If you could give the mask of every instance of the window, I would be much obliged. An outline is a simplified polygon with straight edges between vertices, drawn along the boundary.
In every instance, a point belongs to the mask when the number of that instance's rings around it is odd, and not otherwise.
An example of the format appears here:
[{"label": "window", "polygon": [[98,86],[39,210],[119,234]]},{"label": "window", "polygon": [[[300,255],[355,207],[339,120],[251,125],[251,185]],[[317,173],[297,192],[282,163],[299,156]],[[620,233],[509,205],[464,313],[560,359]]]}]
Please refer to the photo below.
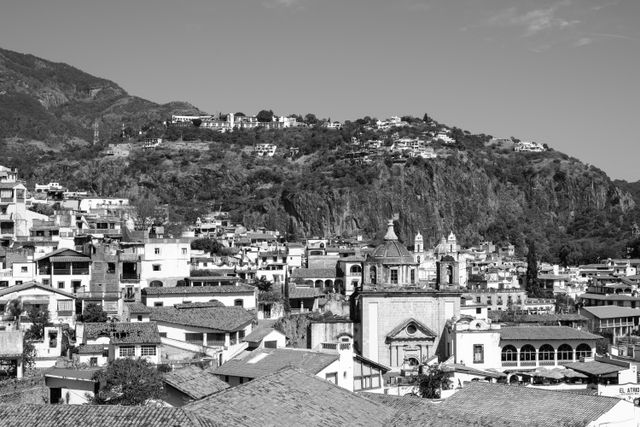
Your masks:
[{"label": "window", "polygon": [[21,266],[21,273],[27,273],[28,271],[28,267],[26,266]]},{"label": "window", "polygon": [[238,299],[234,300],[234,306],[243,307],[243,300],[241,299]]},{"label": "window", "polygon": [[271,340],[273,341],[264,341],[264,347],[267,348],[277,348],[277,341],[275,340]]},{"label": "window", "polygon": [[160,332],[159,334],[162,339],[162,337],[166,338],[167,336],[167,332]]},{"label": "window", "polygon": [[119,348],[119,356],[122,357],[135,357],[135,347],[133,346],[122,346],[120,347]]},{"label": "window", "polygon": [[0,287],[8,287],[9,283],[8,281],[0,281]]},{"label": "window", "polygon": [[17,280],[15,283],[15,285],[20,285],[24,282],[21,280]]},{"label": "window", "polygon": [[487,297],[487,303],[488,305],[492,305],[492,299],[489,295],[489,297]]},{"label": "window", "polygon": [[502,349],[501,356],[501,360],[504,362],[516,362],[517,360],[517,351],[515,347],[511,345],[507,345]]},{"label": "window", "polygon": [[143,316],[142,315],[138,315],[137,318],[137,320],[141,322],[143,320]]},{"label": "window", "polygon": [[473,346],[473,363],[484,363],[484,346],[480,344],[477,344]]},{"label": "window", "polygon": [[163,302],[161,301],[158,301],[154,302],[154,307],[163,307]]},{"label": "window", "polygon": [[337,384],[337,373],[327,373],[325,377],[326,380],[334,384]]},{"label": "window", "polygon": [[417,329],[415,325],[413,324],[409,324],[406,329],[407,333],[410,335],[412,335],[416,333],[417,331]]},{"label": "window", "polygon": [[244,330],[240,330],[239,332],[238,330],[238,339],[240,340],[244,339],[245,335],[245,331]]},{"label": "window", "polygon": [[42,279],[42,284],[45,286],[50,286],[50,279],[46,278],[47,279]]},{"label": "window", "polygon": [[161,248],[157,247],[155,248],[154,249],[154,254],[156,255],[160,255],[160,249]]},{"label": "window", "polygon": [[476,314],[481,314],[482,310],[481,308],[476,308]]},{"label": "window", "polygon": [[412,269],[410,272],[410,281],[412,284],[415,283],[415,270]]},{"label": "window", "polygon": [[60,315],[60,312],[71,312],[73,309],[73,301],[71,300],[59,300],[57,303],[57,309]]},{"label": "window", "polygon": [[398,270],[396,269],[391,269],[390,272],[390,280],[392,284],[398,284]]},{"label": "window", "polygon": [[182,248],[182,255],[187,255],[188,249],[186,248]]},{"label": "window", "polygon": [[157,264],[153,264],[152,268],[154,272],[155,271],[161,271],[161,265]]},{"label": "window", "polygon": [[57,287],[60,289],[64,289],[65,285],[65,282],[61,281],[59,282],[57,282]]},{"label": "window", "polygon": [[481,303],[481,298],[482,297],[478,296],[476,298],[476,303]]},{"label": "window", "polygon": [[156,346],[152,345],[142,345],[141,348],[141,356],[155,356],[156,354]]},{"label": "window", "polygon": [[203,333],[185,333],[185,341],[193,344],[202,345],[203,343]]},{"label": "window", "polygon": [[116,264],[114,263],[107,263],[107,273],[110,274],[115,274],[116,270]]}]

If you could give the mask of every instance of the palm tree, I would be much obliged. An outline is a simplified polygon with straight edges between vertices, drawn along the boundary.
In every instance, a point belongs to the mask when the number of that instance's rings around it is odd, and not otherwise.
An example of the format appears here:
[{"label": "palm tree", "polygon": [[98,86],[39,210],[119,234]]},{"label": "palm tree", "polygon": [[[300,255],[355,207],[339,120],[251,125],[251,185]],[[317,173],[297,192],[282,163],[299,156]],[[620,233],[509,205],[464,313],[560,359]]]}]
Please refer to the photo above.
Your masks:
[{"label": "palm tree", "polygon": [[21,301],[18,299],[12,299],[7,306],[7,311],[9,315],[13,316],[16,321],[16,330],[19,330],[20,324],[20,317],[23,311],[23,307]]}]

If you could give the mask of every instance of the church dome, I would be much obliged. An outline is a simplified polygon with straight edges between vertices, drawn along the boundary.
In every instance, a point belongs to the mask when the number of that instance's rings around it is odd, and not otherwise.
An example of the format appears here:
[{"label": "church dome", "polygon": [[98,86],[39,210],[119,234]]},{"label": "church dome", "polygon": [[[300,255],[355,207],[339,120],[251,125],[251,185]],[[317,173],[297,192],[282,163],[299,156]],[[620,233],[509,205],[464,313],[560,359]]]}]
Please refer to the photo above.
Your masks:
[{"label": "church dome", "polygon": [[371,255],[372,261],[382,264],[391,264],[395,265],[410,264],[416,264],[416,263],[411,252],[399,242],[397,237],[393,229],[393,221],[389,220],[387,232],[384,238],[385,242],[375,248]]}]

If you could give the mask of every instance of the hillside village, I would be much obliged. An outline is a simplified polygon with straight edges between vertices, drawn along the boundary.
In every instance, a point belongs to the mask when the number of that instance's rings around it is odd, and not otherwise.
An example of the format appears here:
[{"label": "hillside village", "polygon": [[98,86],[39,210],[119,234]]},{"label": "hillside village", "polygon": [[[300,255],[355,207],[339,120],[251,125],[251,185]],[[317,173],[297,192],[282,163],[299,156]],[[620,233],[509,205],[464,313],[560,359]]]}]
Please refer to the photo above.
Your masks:
[{"label": "hillside village", "polygon": [[[455,147],[457,140],[452,135],[453,129],[438,123],[427,117],[423,121],[409,116],[402,118],[395,116],[382,120],[372,119],[368,122],[361,123],[361,134],[374,135],[379,139],[365,139],[353,136],[348,146],[351,150],[348,155],[350,159],[358,159],[364,162],[371,162],[373,158],[383,155],[391,155],[398,159],[416,158],[430,159],[438,157],[436,150],[439,145]],[[343,122],[327,120],[310,121],[298,116],[282,116],[272,115],[271,120],[261,120],[256,116],[236,115],[229,113],[216,115],[174,115],[162,124],[167,128],[178,129],[195,128],[223,133],[236,131],[260,129],[267,130],[278,130],[302,127],[319,127],[328,129],[339,130],[343,128]],[[548,149],[542,144],[534,142],[516,140],[512,138],[493,138],[487,144],[512,147],[515,152],[543,152]],[[279,147],[275,144],[267,143],[256,143],[252,149],[256,156],[273,157],[280,148],[279,153],[285,157],[295,157],[300,151],[296,147]],[[139,130],[136,146],[145,150],[159,147],[163,144],[173,144],[158,135],[157,129],[150,133]],[[110,143],[104,153],[108,156],[127,156],[130,150],[120,144]],[[421,130],[416,136],[401,136],[399,132],[403,130]],[[123,125],[121,136],[127,135]]]},{"label": "hillside village", "polygon": [[[35,411],[45,417],[80,417],[70,406],[88,403],[104,387],[96,373],[123,359],[143,360],[163,371],[164,395],[156,404],[168,407],[156,413],[189,426],[195,417],[232,426],[242,416],[271,423],[296,416],[301,404],[307,418],[337,417],[349,424],[383,425],[398,417],[403,425],[417,425],[436,414],[453,425],[480,411],[495,422],[513,424],[514,416],[529,411],[538,423],[544,417],[561,423],[586,420],[585,426],[616,420],[632,425],[638,419],[640,344],[639,259],[607,259],[595,264],[564,267],[518,258],[513,245],[487,242],[466,248],[459,244],[453,229],[431,248],[417,229],[409,249],[396,235],[394,217],[384,227],[381,243],[360,235],[348,238],[318,237],[289,242],[282,230],[250,229],[233,221],[221,209],[197,220],[179,236],[168,235],[162,225],[145,221],[127,198],[107,198],[81,191],[67,191],[63,183],[54,182],[27,188],[17,169],[0,166],[0,372],[16,391],[22,383],[45,385],[43,404]],[[418,379],[437,371],[446,379],[435,388],[443,404],[420,403],[401,396],[424,395]],[[0,406],[0,416],[24,422],[27,410],[19,400],[14,405]],[[429,141],[396,139],[390,149],[422,151]],[[337,404],[330,416],[324,404],[309,405],[309,393]],[[264,408],[279,404],[283,392],[292,399],[277,414]],[[126,409],[129,416],[139,420],[149,416],[144,407]],[[353,146],[377,150],[375,141],[353,141]],[[516,151],[538,150],[537,145],[514,143]],[[114,417],[91,405],[85,414]],[[256,398],[268,405],[245,411]],[[508,393],[511,407],[495,404]],[[428,137],[445,141],[446,131]],[[565,403],[561,412],[556,409],[558,399]],[[536,411],[524,407],[536,401]]]}]

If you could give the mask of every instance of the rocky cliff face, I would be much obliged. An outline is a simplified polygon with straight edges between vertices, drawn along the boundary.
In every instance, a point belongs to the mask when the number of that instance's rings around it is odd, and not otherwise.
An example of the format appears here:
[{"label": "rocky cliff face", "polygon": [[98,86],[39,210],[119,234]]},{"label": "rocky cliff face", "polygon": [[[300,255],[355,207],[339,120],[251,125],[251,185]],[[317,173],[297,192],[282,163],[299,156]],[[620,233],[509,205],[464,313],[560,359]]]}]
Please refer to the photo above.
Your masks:
[{"label": "rocky cliff face", "polygon": [[371,185],[356,187],[304,189],[283,192],[279,202],[261,206],[264,213],[249,212],[244,217],[262,225],[277,227],[299,236],[354,236],[358,234],[381,237],[387,220],[397,214],[396,231],[400,239],[411,246],[415,235],[420,230],[428,244],[436,244],[440,237],[453,231],[461,241],[470,244],[486,239],[510,241],[524,248],[526,238],[536,238],[551,244],[584,230],[575,229],[587,217],[601,217],[603,224],[614,234],[629,225],[629,216],[636,206],[632,196],[616,187],[605,174],[571,160],[555,161],[546,159],[538,163],[523,163],[521,158],[510,155],[501,158],[502,165],[499,173],[476,159],[472,159],[462,153],[443,159],[403,164],[379,165],[379,175]]}]

